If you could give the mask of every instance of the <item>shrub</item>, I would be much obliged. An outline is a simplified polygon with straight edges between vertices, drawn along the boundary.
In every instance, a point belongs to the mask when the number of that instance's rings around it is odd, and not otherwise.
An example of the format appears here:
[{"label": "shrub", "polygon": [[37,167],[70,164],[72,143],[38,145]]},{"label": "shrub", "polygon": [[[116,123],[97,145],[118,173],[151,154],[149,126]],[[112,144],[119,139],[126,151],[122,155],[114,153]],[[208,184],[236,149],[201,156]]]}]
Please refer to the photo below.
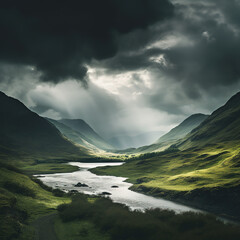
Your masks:
[{"label": "shrub", "polygon": [[221,222],[216,220],[214,216],[187,212],[188,213],[177,214],[172,211],[157,209],[146,210],[146,212],[134,211],[130,211],[125,205],[114,203],[109,199],[105,198],[98,198],[94,203],[90,203],[86,197],[81,195],[80,196],[76,195],[73,199],[71,204],[59,206],[58,211],[63,221],[70,221],[78,219],[87,220],[92,222],[102,231],[109,234],[112,240],[183,240],[230,240],[228,239],[235,240],[240,239],[240,228],[236,226],[225,225]]},{"label": "shrub", "polygon": [[66,222],[78,219],[87,218],[90,214],[91,212],[91,208],[90,210],[91,205],[87,200],[87,198],[85,198],[80,195],[78,196],[73,198],[72,203],[66,207],[66,205],[62,205],[58,208],[59,214],[63,221]]},{"label": "shrub", "polygon": [[59,189],[53,189],[52,192],[54,195],[55,196],[60,197],[64,196],[65,192]]}]

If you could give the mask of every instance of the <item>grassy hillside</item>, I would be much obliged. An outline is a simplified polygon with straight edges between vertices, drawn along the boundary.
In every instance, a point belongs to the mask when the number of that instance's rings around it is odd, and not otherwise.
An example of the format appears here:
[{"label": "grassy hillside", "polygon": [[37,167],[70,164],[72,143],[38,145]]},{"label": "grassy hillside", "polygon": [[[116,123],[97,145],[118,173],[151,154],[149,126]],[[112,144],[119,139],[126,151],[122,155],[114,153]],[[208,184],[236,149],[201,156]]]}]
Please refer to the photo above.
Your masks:
[{"label": "grassy hillside", "polygon": [[116,176],[127,177],[129,182],[134,183],[132,190],[143,192],[152,195],[186,203],[195,206],[215,212],[219,214],[224,213],[240,218],[240,180],[240,155],[238,142],[232,142],[232,145],[222,145],[220,144],[199,149],[195,148],[182,151],[173,151],[172,153],[168,151],[156,154],[152,158],[150,154],[146,154],[146,158],[128,160],[126,164],[116,167],[95,168],[92,172],[102,175],[112,175]]},{"label": "grassy hillside", "polygon": [[43,118],[39,116],[35,113],[31,111],[19,101],[13,98],[7,96],[0,91],[0,152],[9,155],[15,153],[16,155],[25,153],[37,155],[57,157],[72,156],[88,156],[87,150],[83,148],[81,149],[77,147],[62,136],[62,134],[50,123]]},{"label": "grassy hillside", "polygon": [[[81,195],[72,195],[72,202],[70,197],[56,190],[52,190],[48,187],[41,184],[38,180],[30,178],[14,167],[2,163],[0,166],[0,238],[3,240],[30,240],[34,239],[34,228],[39,219],[46,215],[44,219],[52,213],[55,213],[53,220],[48,222],[54,227],[58,239],[80,239],[87,240],[94,239],[99,240],[120,239],[150,239],[154,240],[160,238],[172,240],[192,239],[192,238],[201,240],[212,239],[235,240],[239,239],[240,233],[239,227],[226,225],[216,220],[214,216],[191,213],[177,214],[171,211],[161,210],[149,210],[145,213],[139,212],[130,212],[127,207],[120,204],[112,203],[109,199],[105,199]],[[58,217],[56,214],[56,209],[58,209]],[[42,231],[50,231],[47,228]]]},{"label": "grassy hillside", "polygon": [[32,240],[33,238],[34,230],[31,224],[35,219],[43,215],[48,214],[55,211],[58,205],[65,203],[70,203],[70,197],[60,197],[54,196],[59,193],[57,191],[53,192],[43,189],[38,183],[34,181],[29,177],[25,175],[19,170],[11,166],[4,163],[0,162],[0,224],[1,228],[0,233],[0,239],[3,240],[19,239],[20,240]]},{"label": "grassy hillside", "polygon": [[156,151],[163,151],[170,147],[172,145],[178,143],[179,140],[184,137],[194,129],[200,125],[208,116],[209,115],[199,114],[194,114],[189,117],[177,126],[161,137],[154,143],[150,145],[137,148],[138,149],[128,149],[118,152],[124,152],[129,154],[140,153],[146,153]]},{"label": "grassy hillside", "polygon": [[176,140],[180,139],[184,137],[189,133],[195,128],[199,126],[208,116],[209,115],[199,114],[195,114],[193,115],[192,115],[186,119],[181,123],[166,134],[159,138],[156,142],[156,143],[160,143],[168,141]]},{"label": "grassy hillside", "polygon": [[97,151],[98,150],[96,146],[95,146],[88,142],[91,142],[91,140],[88,140],[84,135],[79,132],[74,130],[66,125],[56,120],[51,119],[47,118],[46,119],[50,122],[67,138],[71,141],[76,144],[79,144],[88,148],[89,149]]},{"label": "grassy hillside", "polygon": [[63,119],[58,121],[60,122],[74,130],[80,134],[81,134],[82,138],[91,144],[101,149],[108,150],[110,150],[114,148],[108,143],[93,130],[84,120],[78,119]]},{"label": "grassy hillside", "polygon": [[182,202],[219,213],[226,213],[240,219],[240,153],[239,149],[240,145],[240,92],[234,96],[222,107],[218,109],[182,140],[171,146],[166,152],[144,154],[128,160],[126,164],[116,167],[106,167],[93,170],[96,173],[105,175],[106,174],[127,177],[134,185],[132,189],[156,196]]},{"label": "grassy hillside", "polygon": [[181,141],[177,146],[182,149],[186,149],[192,147],[201,146],[205,146],[208,144],[224,142],[228,143],[234,140],[240,142],[240,91],[230,99],[226,104],[215,111],[201,124],[196,128]]}]

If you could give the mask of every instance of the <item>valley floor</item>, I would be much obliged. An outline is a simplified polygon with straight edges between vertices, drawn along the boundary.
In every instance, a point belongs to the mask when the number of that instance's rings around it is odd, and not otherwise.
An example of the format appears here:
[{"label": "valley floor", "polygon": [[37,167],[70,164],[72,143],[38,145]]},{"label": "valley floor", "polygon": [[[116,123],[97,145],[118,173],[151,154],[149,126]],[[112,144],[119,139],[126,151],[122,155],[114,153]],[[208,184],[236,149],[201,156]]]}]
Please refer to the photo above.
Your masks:
[{"label": "valley floor", "polygon": [[[35,234],[35,230],[43,228],[42,221],[46,217],[49,222],[49,233],[50,239],[68,240],[73,239],[107,239],[141,239],[141,235],[147,239],[158,239],[151,233],[164,224],[159,233],[164,235],[167,231],[169,237],[164,239],[175,240],[188,239],[219,239],[213,234],[220,234],[223,239],[239,239],[240,231],[238,227],[225,226],[210,216],[198,216],[193,213],[188,215],[184,214],[177,215],[168,211],[153,211],[148,214],[131,212],[125,207],[118,204],[114,204],[109,200],[102,200],[86,197],[82,195],[77,196],[69,194],[65,194],[58,190],[54,190],[44,185],[40,181],[33,178],[31,174],[62,172],[77,170],[68,165],[59,163],[41,164],[20,164],[21,170],[5,163],[0,160],[0,221],[1,227],[0,238],[4,240],[16,239],[23,240],[32,240]],[[126,177],[133,185],[133,190],[198,207],[219,214],[223,214],[238,218],[240,217],[239,180],[240,174],[239,169],[240,163],[239,144],[225,143],[210,146],[200,149],[195,148],[190,150],[184,151],[173,150],[151,155],[147,154],[130,159],[123,165],[116,167],[108,167],[93,169],[94,173],[105,175],[110,175]],[[149,220],[150,225],[146,224],[146,219]],[[35,237],[42,239],[41,234]],[[212,229],[216,229],[216,233],[212,233]],[[204,235],[198,235],[204,231]],[[140,235],[137,234],[142,231]]]},{"label": "valley floor", "polygon": [[[17,239],[24,240],[32,240],[35,232],[35,228],[32,224],[37,219],[48,214],[56,213],[56,209],[60,204],[72,202],[70,196],[63,195],[61,191],[54,190],[44,185],[38,180],[32,176],[28,175],[18,168],[14,167],[9,159],[4,159],[0,158],[0,224],[1,228],[0,233],[0,239],[3,240]],[[61,172],[73,171],[75,168],[67,165],[57,164],[44,165],[45,172],[50,172],[59,170]],[[28,172],[31,168],[31,173],[37,173],[43,166],[34,165],[35,171],[29,164]],[[27,163],[21,162],[23,167]]]},{"label": "valley floor", "polygon": [[115,167],[111,167],[97,168],[92,170],[94,173],[102,175],[111,175],[124,177],[128,178],[129,182],[133,183],[132,190],[178,202],[210,211],[217,214],[227,215],[239,219],[240,215],[240,201],[239,197],[240,191],[240,172],[239,168],[240,164],[239,142],[232,142],[206,146],[207,147],[199,149],[195,148],[183,151],[176,150],[159,153],[152,156],[148,154],[143,155],[129,160],[123,165]]}]

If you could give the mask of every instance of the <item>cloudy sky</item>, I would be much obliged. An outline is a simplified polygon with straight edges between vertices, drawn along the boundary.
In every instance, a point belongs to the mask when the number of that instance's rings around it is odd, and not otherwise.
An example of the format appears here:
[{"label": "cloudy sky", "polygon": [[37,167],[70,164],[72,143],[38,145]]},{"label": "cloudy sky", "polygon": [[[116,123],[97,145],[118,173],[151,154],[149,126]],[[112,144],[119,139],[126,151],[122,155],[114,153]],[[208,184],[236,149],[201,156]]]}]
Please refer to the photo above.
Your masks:
[{"label": "cloudy sky", "polygon": [[0,5],[0,90],[22,101],[30,108],[43,116],[54,118],[81,118],[88,122],[94,129],[106,138],[126,134],[135,135],[147,132],[165,132],[193,113],[210,113],[222,104],[240,89],[240,0],[125,0],[49,1],[9,0]]}]

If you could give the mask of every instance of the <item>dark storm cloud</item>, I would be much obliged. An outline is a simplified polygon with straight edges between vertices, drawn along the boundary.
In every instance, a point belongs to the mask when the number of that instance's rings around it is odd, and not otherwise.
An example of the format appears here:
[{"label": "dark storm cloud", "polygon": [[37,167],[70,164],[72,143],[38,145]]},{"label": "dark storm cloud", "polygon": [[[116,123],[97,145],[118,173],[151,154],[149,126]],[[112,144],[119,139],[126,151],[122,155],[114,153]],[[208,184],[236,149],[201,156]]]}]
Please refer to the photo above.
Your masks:
[{"label": "dark storm cloud", "polygon": [[[193,41],[193,44],[189,46],[177,46],[163,51],[166,59],[173,67],[164,69],[164,73],[165,73],[183,82],[187,90],[195,85],[200,88],[207,89],[219,85],[230,85],[240,80],[240,70],[239,66],[240,58],[240,36],[235,32],[240,30],[240,22],[235,22],[237,28],[233,29],[229,21],[219,22],[216,13],[209,14],[208,8],[202,6],[203,10],[198,15],[199,5],[192,5],[191,7],[196,19],[192,17],[184,16],[186,9],[183,11],[182,20],[183,27],[182,31],[186,35]],[[222,11],[223,16],[226,16],[225,7],[221,7],[221,2],[215,1],[216,3],[215,7],[220,5],[219,9]],[[235,7],[240,11],[240,6],[238,3]],[[236,1],[228,1],[230,5]]]},{"label": "dark storm cloud", "polygon": [[42,73],[42,80],[47,81],[58,82],[67,78],[84,79],[87,70],[85,66],[91,59],[96,59],[100,60],[114,56],[117,52],[118,48],[118,36],[128,33],[136,29],[143,29],[156,22],[169,17],[173,15],[173,5],[167,0],[115,0],[55,1],[48,1],[10,0],[1,2],[0,11],[0,61],[5,63],[22,64],[34,66]]},{"label": "dark storm cloud", "polygon": [[[61,2],[31,1],[9,1],[1,4],[0,13],[0,89],[22,100],[30,107],[44,116],[83,118],[99,131],[110,136],[115,131],[120,134],[130,131],[154,131],[160,127],[178,123],[191,114],[198,112],[209,113],[226,102],[228,98],[240,89],[239,79],[240,75],[240,0],[171,0],[173,7],[168,1],[142,0],[98,0]],[[57,85],[39,82],[39,75],[43,81],[51,81],[56,83],[68,78],[89,79],[89,89],[82,89],[80,84],[71,80]],[[86,75],[87,70],[85,66],[89,67],[89,71]]]},{"label": "dark storm cloud", "polygon": [[[38,83],[39,73],[35,71],[32,67],[20,65],[4,64],[0,64],[0,91],[3,91],[10,95],[22,100],[22,101],[26,101],[27,99],[27,93],[31,90],[35,88]],[[18,83],[21,82],[21,84]]]},{"label": "dark storm cloud", "polygon": [[[121,52],[118,55],[99,64],[105,67],[111,71],[132,71],[142,69],[159,69],[159,77],[162,76],[169,80],[169,84],[172,84],[171,80],[181,83],[182,89],[190,99],[196,99],[202,96],[201,91],[210,91],[211,88],[222,86],[230,86],[237,83],[240,79],[240,70],[239,66],[240,60],[240,1],[238,0],[213,0],[207,1],[204,0],[200,1],[175,1],[175,16],[167,21],[159,23],[154,27],[150,28],[145,31],[136,31],[121,38],[122,44]],[[158,47],[146,48],[157,39],[162,40],[167,36],[172,36],[178,38],[187,39],[187,44],[177,44],[171,47]],[[160,55],[164,55],[164,63],[152,60]],[[141,40],[133,48],[128,42],[136,42],[136,38]],[[156,79],[155,84],[158,84]]]},{"label": "dark storm cloud", "polygon": [[225,16],[228,20],[229,21],[233,24],[235,24],[239,26],[240,22],[240,16],[239,12],[240,8],[240,2],[239,0],[235,0],[229,1],[221,0],[217,1],[215,0],[216,3],[218,3],[219,7],[224,11],[225,15]]}]

